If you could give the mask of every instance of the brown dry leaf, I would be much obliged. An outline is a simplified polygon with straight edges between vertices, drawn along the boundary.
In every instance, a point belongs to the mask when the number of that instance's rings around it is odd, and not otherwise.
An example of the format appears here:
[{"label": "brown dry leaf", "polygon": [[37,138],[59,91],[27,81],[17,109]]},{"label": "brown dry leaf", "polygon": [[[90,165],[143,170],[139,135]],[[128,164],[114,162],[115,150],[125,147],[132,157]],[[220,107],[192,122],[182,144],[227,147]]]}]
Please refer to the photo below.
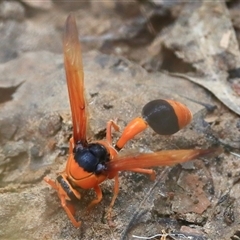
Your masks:
[{"label": "brown dry leaf", "polygon": [[[200,179],[198,175],[192,174],[184,173],[180,178],[178,181],[179,186],[180,186],[185,190],[182,196],[181,197],[181,203],[177,208],[180,213],[186,213],[190,212],[200,214],[202,214],[210,205],[211,204],[206,194],[203,189],[206,184],[201,180]],[[186,192],[191,194],[191,197],[187,196]]]},{"label": "brown dry leaf", "polygon": [[225,77],[221,76],[215,81],[209,77],[203,78],[192,77],[185,74],[181,74],[175,73],[177,74],[171,74],[172,76],[184,78],[196,83],[202,86],[207,89],[211,92],[224,104],[233,111],[239,115],[240,115],[240,98],[227,82]]},{"label": "brown dry leaf", "polygon": [[[211,92],[223,103],[235,113],[240,114],[240,99],[237,93],[236,87],[232,86],[228,78],[232,78],[229,72],[239,69],[240,65],[240,54],[235,32],[230,18],[228,10],[224,2],[215,2],[203,1],[198,4],[189,3],[185,6],[176,24],[159,35],[152,44],[150,51],[159,54],[159,51],[154,51],[160,44],[160,54],[164,55],[164,51],[168,51],[167,58],[170,54],[174,55],[177,62],[171,61],[169,65],[165,63],[163,58],[162,68],[175,73],[174,76],[183,77],[202,86]],[[197,76],[192,76],[185,75],[189,72],[194,72]],[[184,65],[189,67],[184,69]]]},{"label": "brown dry leaf", "polygon": [[31,7],[39,9],[48,10],[52,8],[53,4],[51,0],[34,1],[31,0],[20,0],[23,2],[27,5]]}]

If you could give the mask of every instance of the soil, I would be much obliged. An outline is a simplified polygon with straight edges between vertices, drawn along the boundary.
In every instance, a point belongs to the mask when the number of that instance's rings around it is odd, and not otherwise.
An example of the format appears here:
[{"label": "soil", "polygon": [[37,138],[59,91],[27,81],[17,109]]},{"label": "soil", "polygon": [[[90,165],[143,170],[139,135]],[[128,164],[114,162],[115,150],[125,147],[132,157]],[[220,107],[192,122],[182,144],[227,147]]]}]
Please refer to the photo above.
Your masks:
[{"label": "soil", "polygon": [[[239,44],[240,40],[239,0],[210,2],[206,1],[189,2],[183,1],[87,1],[0,1],[0,144],[0,239],[75,239],[110,239],[144,239],[140,237],[156,237],[150,239],[189,239],[236,240],[240,239],[240,146],[240,100],[239,96],[240,62]],[[148,101],[159,98],[176,100],[187,105],[193,114],[193,120],[188,126],[172,136],[161,136],[148,129],[129,142],[120,154],[157,151],[166,149],[221,148],[221,152],[171,167],[155,167],[157,176],[155,181],[151,181],[148,176],[132,172],[120,172],[120,192],[113,208],[113,219],[115,226],[111,228],[106,219],[106,213],[113,194],[113,180],[104,181],[101,185],[103,200],[88,214],[86,208],[95,195],[93,189],[81,191],[82,200],[75,204],[76,218],[83,221],[79,229],[74,228],[62,208],[56,191],[48,186],[43,180],[46,175],[54,180],[65,167],[68,155],[68,141],[72,134],[72,123],[63,63],[62,38],[65,20],[71,11],[76,18],[83,55],[86,99],[88,103],[89,123],[88,141],[105,139],[107,120],[116,119],[121,128],[120,132],[113,132],[114,144],[119,137],[123,128],[132,119],[140,115],[142,108]]]}]

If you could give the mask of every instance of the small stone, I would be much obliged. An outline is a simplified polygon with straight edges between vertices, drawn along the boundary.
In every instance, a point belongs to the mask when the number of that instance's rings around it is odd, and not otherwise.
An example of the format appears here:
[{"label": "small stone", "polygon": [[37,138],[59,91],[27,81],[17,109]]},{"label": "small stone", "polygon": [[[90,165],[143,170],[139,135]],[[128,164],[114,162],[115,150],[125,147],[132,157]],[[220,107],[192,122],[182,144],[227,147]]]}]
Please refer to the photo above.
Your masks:
[{"label": "small stone", "polygon": [[42,136],[45,137],[49,137],[54,135],[60,130],[61,126],[62,119],[61,118],[59,115],[59,114],[51,112],[51,113],[45,115],[40,121],[39,131]]},{"label": "small stone", "polygon": [[0,3],[0,18],[5,19],[9,19],[20,20],[20,21],[24,19],[25,14],[25,10],[23,6],[18,2],[14,1],[4,1]]}]

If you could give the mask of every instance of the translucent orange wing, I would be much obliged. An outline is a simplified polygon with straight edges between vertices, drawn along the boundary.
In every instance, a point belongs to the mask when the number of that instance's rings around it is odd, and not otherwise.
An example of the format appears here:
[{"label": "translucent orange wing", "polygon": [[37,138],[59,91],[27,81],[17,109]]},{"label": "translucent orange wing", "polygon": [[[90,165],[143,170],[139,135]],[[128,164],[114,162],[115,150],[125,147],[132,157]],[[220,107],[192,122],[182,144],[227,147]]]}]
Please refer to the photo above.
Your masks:
[{"label": "translucent orange wing", "polygon": [[66,21],[64,35],[63,43],[64,59],[66,76],[72,115],[73,129],[73,134],[74,142],[81,141],[83,144],[86,143],[86,134],[87,116],[85,103],[84,88],[84,75],[82,62],[81,51],[80,43],[78,37],[78,33],[75,18],[71,15],[69,15]]},{"label": "translucent orange wing", "polygon": [[216,152],[216,149],[194,149],[190,150],[171,150],[161,151],[153,153],[149,153],[137,154],[135,155],[118,157],[107,163],[107,168],[109,173],[113,173],[119,171],[130,170],[136,168],[146,168],[158,166],[169,166],[180,163],[186,162],[194,159],[200,157]]}]

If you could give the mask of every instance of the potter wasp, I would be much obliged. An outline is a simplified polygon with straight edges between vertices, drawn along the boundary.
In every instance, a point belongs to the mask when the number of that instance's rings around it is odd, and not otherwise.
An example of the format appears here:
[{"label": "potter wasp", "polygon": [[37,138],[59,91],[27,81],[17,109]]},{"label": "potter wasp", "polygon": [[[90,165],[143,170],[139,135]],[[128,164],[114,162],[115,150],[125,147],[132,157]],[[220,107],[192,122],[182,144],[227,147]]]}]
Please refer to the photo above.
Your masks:
[{"label": "potter wasp", "polygon": [[69,154],[65,170],[54,181],[45,176],[44,180],[56,190],[60,199],[62,205],[72,223],[76,227],[80,227],[81,222],[76,220],[74,216],[75,212],[71,201],[82,199],[78,189],[94,189],[96,193],[96,198],[89,204],[88,209],[90,209],[102,200],[102,193],[100,184],[107,179],[114,179],[114,183],[113,196],[107,214],[108,221],[111,223],[111,211],[119,191],[119,171],[131,171],[150,175],[151,179],[155,179],[155,172],[149,167],[160,166],[167,166],[185,162],[207,154],[214,151],[210,149],[202,150],[197,149],[187,150],[172,150],[121,156],[117,153],[123,148],[126,143],[148,127],[152,128],[156,133],[164,135],[171,135],[187,125],[192,120],[192,115],[189,109],[184,105],[176,101],[159,99],[151,101],[144,106],[142,110],[142,116],[134,119],[127,125],[123,131],[121,136],[117,141],[115,145],[112,144],[112,130],[120,131],[118,125],[112,120],[107,122],[106,131],[106,139],[93,142],[87,142],[87,116],[85,99],[84,94],[84,75],[81,55],[81,51],[77,28],[75,20],[73,16],[69,15],[66,21],[63,44],[64,60],[68,90],[72,115],[73,131],[73,135],[69,143]]}]

